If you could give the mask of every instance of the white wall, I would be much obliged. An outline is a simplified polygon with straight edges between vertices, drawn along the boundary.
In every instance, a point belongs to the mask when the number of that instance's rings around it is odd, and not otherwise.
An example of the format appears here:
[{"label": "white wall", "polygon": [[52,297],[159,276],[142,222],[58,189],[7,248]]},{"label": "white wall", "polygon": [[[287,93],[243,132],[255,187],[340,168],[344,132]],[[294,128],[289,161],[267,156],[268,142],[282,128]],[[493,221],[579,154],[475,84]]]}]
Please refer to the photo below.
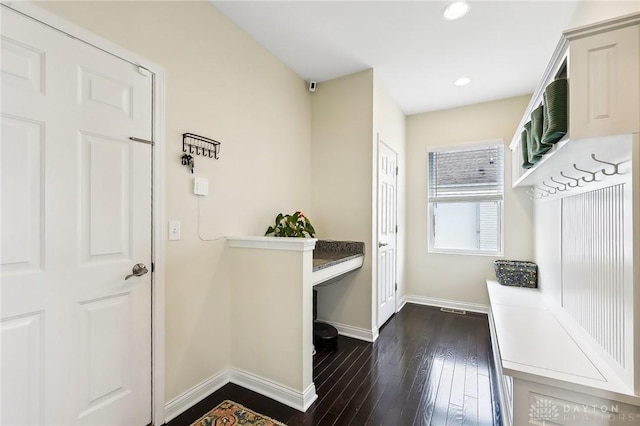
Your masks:
[{"label": "white wall", "polygon": [[481,140],[502,139],[505,143],[505,194],[504,205],[505,225],[504,258],[512,260],[533,260],[532,209],[531,202],[523,189],[511,190],[511,156],[507,146],[511,140],[531,96],[522,96],[447,110],[414,115],[407,117],[407,222],[410,227],[407,234],[406,295],[488,305],[485,278],[494,276],[493,262],[500,257],[490,256],[428,253],[427,202],[427,150],[431,147],[439,147]]},{"label": "white wall", "polygon": [[562,204],[560,199],[549,201],[539,201],[534,204],[534,240],[535,244],[534,255],[535,262],[538,264],[538,286],[550,302],[560,306],[562,301],[562,290],[561,286],[562,278],[562,255],[561,236]]},{"label": "white wall", "polygon": [[182,241],[167,242],[166,287],[166,401],[170,400],[230,365],[229,334],[231,322],[229,260],[224,241],[202,242],[197,231],[198,216],[197,199],[192,193],[192,176],[187,168],[180,164],[182,132],[192,132],[222,141],[220,160],[195,157],[195,176],[210,178],[210,195],[201,200],[201,233],[206,239],[228,235],[262,235],[277,213],[310,209],[310,101],[305,82],[221,14],[209,2],[165,1],[135,2],[47,2],[39,5],[164,67],[166,74],[166,210],[168,219],[180,220],[182,224]]}]

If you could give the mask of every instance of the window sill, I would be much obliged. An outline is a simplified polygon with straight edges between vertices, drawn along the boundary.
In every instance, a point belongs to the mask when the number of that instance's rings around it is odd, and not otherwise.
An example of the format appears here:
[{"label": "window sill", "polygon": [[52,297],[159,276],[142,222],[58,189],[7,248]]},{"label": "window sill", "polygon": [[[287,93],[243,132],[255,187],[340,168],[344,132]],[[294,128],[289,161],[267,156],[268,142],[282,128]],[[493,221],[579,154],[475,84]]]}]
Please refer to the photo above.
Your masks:
[{"label": "window sill", "polygon": [[437,249],[429,248],[428,251],[429,254],[435,254],[458,255],[480,256],[489,257],[493,257],[504,258],[504,252],[489,252],[475,251],[457,250],[449,249],[451,250],[443,249]]}]

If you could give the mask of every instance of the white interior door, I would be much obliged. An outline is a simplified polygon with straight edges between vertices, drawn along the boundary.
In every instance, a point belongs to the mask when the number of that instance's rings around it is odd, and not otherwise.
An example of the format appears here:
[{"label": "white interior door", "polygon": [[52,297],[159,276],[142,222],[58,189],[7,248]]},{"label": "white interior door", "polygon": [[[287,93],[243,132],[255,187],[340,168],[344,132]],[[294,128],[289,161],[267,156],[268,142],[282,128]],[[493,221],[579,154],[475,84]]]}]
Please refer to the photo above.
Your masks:
[{"label": "white interior door", "polygon": [[1,279],[1,425],[148,425],[151,421],[151,273],[124,280],[137,262],[151,267],[151,145],[130,141],[130,136],[151,140],[152,118],[152,77],[139,72],[138,67],[2,6],[1,87],[1,188],[2,192]]},{"label": "white interior door", "polygon": [[378,270],[377,284],[378,288],[378,327],[384,324],[396,311],[396,285],[397,255],[396,246],[397,224],[397,154],[379,139],[378,148],[378,250],[377,256]]}]

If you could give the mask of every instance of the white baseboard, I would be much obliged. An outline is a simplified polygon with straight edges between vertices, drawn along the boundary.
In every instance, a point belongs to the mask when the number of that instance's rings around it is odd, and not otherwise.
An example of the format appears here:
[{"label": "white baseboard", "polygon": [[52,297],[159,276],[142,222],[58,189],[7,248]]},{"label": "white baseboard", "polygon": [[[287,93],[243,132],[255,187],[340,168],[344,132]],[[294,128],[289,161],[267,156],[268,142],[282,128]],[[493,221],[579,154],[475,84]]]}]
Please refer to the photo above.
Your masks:
[{"label": "white baseboard", "polygon": [[304,412],[309,408],[312,403],[316,401],[318,397],[316,392],[315,383],[312,382],[303,393],[302,397],[303,399],[303,410],[300,410]]},{"label": "white baseboard", "polygon": [[406,305],[407,301],[406,296],[402,296],[404,297],[401,297],[399,301],[398,301],[396,313],[401,311],[400,310]]},{"label": "white baseboard", "polygon": [[165,423],[175,418],[228,383],[233,383],[261,394],[303,412],[317,399],[314,382],[302,393],[290,388],[239,369],[225,369],[166,403],[165,408]]},{"label": "white baseboard", "polygon": [[458,309],[485,314],[489,314],[489,306],[481,304],[443,299],[411,295],[407,295],[402,298],[402,306],[407,303],[412,303],[416,304],[440,307],[447,308]]},{"label": "white baseboard", "polygon": [[372,343],[376,341],[378,339],[379,335],[379,329],[377,328],[373,330],[372,339]]},{"label": "white baseboard", "polygon": [[229,369],[229,377],[231,382],[238,385],[280,402],[286,405],[303,412],[317,399],[315,387],[313,383],[302,393],[293,389],[245,371],[237,369]]},{"label": "white baseboard", "polygon": [[165,404],[165,421],[168,422],[184,412],[229,382],[229,370],[225,369],[190,389],[184,392]]},{"label": "white baseboard", "polygon": [[[303,393],[245,371],[231,368],[223,370],[192,388],[184,392],[165,404],[165,418],[167,422],[175,418],[226,384],[230,382],[261,394],[303,412],[317,399],[316,389],[313,382]],[[486,305],[419,296],[405,295],[400,302],[398,312],[408,303],[458,309],[488,314],[490,308]],[[334,326],[341,335],[373,343],[378,337],[378,330],[369,330],[324,320],[319,320]]]},{"label": "white baseboard", "polygon": [[366,329],[343,324],[321,319],[318,319],[319,322],[323,322],[331,325],[335,327],[340,335],[341,335],[369,342],[373,342],[377,339],[378,335],[378,330],[370,330]]}]

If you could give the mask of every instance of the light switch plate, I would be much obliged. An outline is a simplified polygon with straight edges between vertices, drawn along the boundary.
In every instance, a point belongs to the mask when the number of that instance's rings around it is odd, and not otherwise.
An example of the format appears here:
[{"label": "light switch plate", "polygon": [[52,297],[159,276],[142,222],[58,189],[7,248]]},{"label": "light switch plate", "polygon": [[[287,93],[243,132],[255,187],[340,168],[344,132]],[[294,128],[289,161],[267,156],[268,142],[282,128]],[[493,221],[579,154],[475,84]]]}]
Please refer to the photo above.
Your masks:
[{"label": "light switch plate", "polygon": [[169,221],[168,238],[171,241],[179,240],[181,239],[180,222],[181,221]]},{"label": "light switch plate", "polygon": [[197,195],[208,195],[209,181],[208,179],[204,178],[195,178],[194,181],[194,194]]}]

